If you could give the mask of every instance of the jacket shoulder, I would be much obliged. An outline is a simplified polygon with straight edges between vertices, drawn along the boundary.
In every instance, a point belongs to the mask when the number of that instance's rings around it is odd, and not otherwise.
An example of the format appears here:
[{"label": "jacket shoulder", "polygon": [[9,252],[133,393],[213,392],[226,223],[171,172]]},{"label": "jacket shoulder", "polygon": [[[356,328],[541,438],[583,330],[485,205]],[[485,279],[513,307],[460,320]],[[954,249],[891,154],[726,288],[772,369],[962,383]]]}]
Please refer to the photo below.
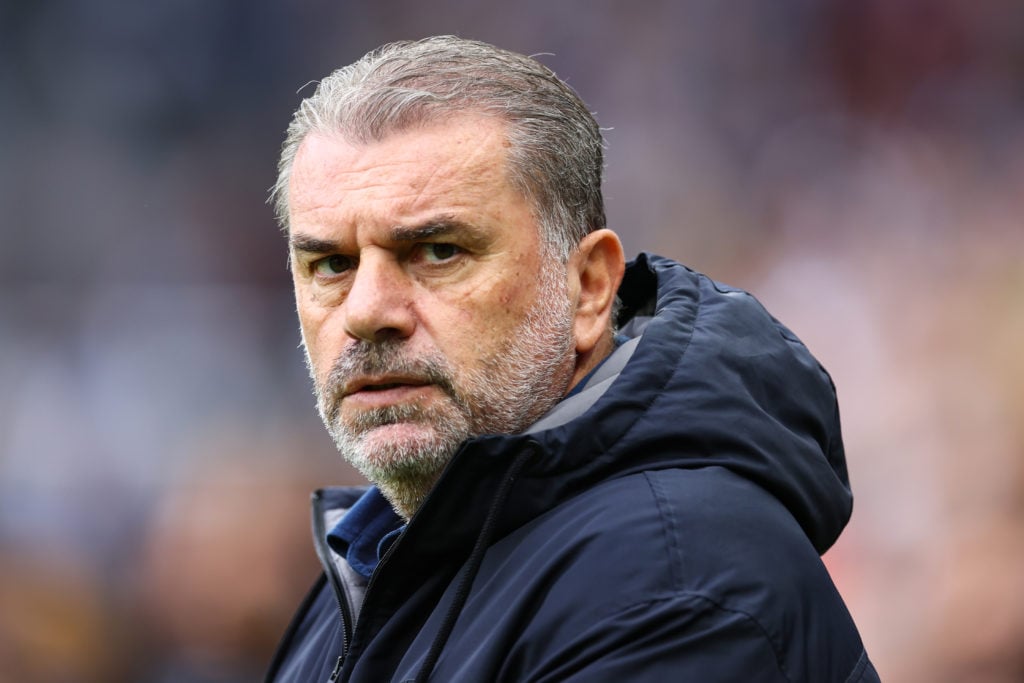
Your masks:
[{"label": "jacket shoulder", "polygon": [[[800,527],[780,503],[753,484],[725,469],[712,467],[693,470],[675,469],[649,471],[606,481],[557,507],[491,548],[493,586],[508,584],[525,610],[523,635],[508,661],[519,673],[542,670],[561,672],[551,680],[572,680],[564,675],[590,658],[595,666],[615,669],[644,650],[637,642],[648,642],[647,656],[664,660],[650,663],[654,678],[633,677],[629,680],[653,680],[670,672],[692,670],[706,680],[734,680],[753,670],[765,672],[763,680],[845,681],[857,668],[864,650],[852,621],[822,563]],[[521,582],[498,580],[501,575],[529,577]]]}]

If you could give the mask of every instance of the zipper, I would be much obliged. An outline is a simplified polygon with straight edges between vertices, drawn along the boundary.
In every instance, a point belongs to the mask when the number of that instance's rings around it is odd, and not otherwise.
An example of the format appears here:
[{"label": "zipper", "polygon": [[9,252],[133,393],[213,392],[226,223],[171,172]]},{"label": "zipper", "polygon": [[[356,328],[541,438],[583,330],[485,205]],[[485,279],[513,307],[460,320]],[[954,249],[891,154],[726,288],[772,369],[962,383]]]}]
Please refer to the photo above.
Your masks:
[{"label": "zipper", "polygon": [[321,591],[325,590],[325,584],[327,580],[326,574],[322,573],[311,588],[296,611],[290,623],[280,641],[275,651],[263,681],[267,683],[272,683],[277,680],[278,672],[295,640],[297,631],[304,619],[308,616],[310,608]]},{"label": "zipper", "polygon": [[340,655],[337,660],[334,668],[329,678],[328,679],[328,683],[331,683],[337,681],[340,675],[344,661],[344,655]]},{"label": "zipper", "polygon": [[392,542],[378,562],[371,575],[366,588],[366,595],[369,595],[370,591],[375,584],[381,568],[388,560],[392,555],[395,548],[405,535],[408,528],[408,522],[401,531],[396,539]]},{"label": "zipper", "polygon": [[313,494],[313,524],[316,550],[335,595],[342,625],[342,651],[338,658],[329,680],[331,682],[337,681],[350,645],[352,626],[351,610],[341,584],[341,580],[330,554],[330,550],[326,545],[326,529],[324,521],[322,492],[318,491]]},{"label": "zipper", "polygon": [[[381,573],[381,569],[388,561],[409,530],[415,523],[420,511],[426,506],[428,501],[436,494],[439,482],[436,482],[434,486],[428,491],[426,496],[411,518],[406,522],[399,535],[390,545],[380,559],[371,575],[366,588],[366,595],[368,596],[376,582],[377,577]],[[462,447],[458,450],[452,458],[453,461],[465,448],[465,442]],[[449,461],[449,468],[451,465],[451,461]],[[441,473],[443,479],[444,472]]]}]

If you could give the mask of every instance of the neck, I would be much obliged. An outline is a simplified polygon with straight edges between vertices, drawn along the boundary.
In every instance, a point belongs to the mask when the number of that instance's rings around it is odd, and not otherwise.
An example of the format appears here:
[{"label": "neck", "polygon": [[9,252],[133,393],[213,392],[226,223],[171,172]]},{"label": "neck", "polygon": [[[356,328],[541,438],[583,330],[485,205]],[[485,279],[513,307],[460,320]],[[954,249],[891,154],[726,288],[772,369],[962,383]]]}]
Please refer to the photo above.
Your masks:
[{"label": "neck", "polygon": [[609,331],[590,351],[578,354],[576,365],[571,381],[567,389],[567,393],[571,392],[581,380],[585,377],[606,358],[607,358],[614,349],[613,335]]}]

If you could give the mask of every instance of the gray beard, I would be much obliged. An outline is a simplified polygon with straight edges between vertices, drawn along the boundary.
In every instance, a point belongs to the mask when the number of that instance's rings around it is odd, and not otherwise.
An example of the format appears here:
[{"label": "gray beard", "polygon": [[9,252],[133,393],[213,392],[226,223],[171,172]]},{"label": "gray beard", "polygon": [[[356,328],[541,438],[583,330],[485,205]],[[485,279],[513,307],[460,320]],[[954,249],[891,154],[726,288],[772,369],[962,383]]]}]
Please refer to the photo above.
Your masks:
[{"label": "gray beard", "polygon": [[[556,263],[542,271],[537,305],[508,339],[484,358],[480,368],[459,374],[438,351],[418,357],[408,356],[404,340],[359,341],[349,346],[336,362],[323,386],[317,383],[310,363],[319,414],[342,456],[380,489],[399,515],[407,519],[416,511],[462,443],[468,438],[486,434],[508,434],[521,432],[557,403],[566,393],[575,366],[573,320],[563,267]],[[346,418],[341,414],[341,390],[352,376],[391,374],[419,378],[441,390],[445,399],[428,405],[412,402],[363,411]],[[400,438],[386,438],[377,432],[386,426],[416,424],[418,433]]]}]

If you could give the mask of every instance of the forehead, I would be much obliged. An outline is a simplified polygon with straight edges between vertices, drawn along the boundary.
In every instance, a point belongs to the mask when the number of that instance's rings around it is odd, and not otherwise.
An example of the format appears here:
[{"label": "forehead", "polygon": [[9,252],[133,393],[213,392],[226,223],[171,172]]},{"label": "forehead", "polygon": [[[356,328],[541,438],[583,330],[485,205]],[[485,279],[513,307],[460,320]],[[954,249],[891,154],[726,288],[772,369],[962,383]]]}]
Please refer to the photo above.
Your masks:
[{"label": "forehead", "polygon": [[413,212],[439,204],[451,203],[453,208],[497,201],[524,200],[508,180],[507,166],[508,146],[505,123],[492,117],[476,115],[462,115],[454,118],[392,133],[378,142],[354,143],[339,135],[312,133],[303,141],[296,155],[289,185],[290,212],[293,219],[300,219],[310,211],[341,208],[376,210],[386,208],[389,213]]}]

